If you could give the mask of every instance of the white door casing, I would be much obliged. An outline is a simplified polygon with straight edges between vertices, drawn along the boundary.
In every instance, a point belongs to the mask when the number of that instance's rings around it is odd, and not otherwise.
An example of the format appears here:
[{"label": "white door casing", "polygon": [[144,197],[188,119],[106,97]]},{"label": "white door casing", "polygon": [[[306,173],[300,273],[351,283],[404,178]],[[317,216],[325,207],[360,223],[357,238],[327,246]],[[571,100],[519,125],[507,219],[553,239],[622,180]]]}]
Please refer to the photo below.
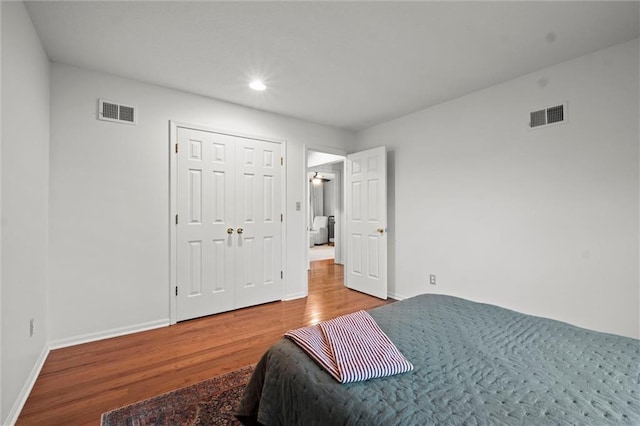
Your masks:
[{"label": "white door casing", "polygon": [[281,181],[280,144],[208,131],[177,127],[176,203],[177,219],[175,234],[176,248],[176,317],[178,321],[217,313],[255,304],[282,299],[282,264]]},{"label": "white door casing", "polygon": [[346,287],[369,294],[382,299],[387,299],[387,229],[386,148],[385,146],[347,155],[346,178],[346,198],[347,252],[345,274]]}]

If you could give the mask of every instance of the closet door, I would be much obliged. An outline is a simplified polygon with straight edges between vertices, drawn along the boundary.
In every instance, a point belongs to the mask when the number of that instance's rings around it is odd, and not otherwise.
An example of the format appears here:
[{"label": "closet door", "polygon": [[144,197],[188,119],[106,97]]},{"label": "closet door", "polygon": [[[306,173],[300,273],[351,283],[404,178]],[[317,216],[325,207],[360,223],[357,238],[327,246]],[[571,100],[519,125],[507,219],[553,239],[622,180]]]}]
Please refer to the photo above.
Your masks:
[{"label": "closet door", "polygon": [[279,144],[206,131],[178,127],[177,184],[176,262],[177,270],[176,319],[180,321],[280,299],[282,295],[281,194],[280,190],[282,170]]},{"label": "closet door", "polygon": [[244,138],[236,138],[236,198],[235,213],[238,234],[236,250],[236,308],[259,304],[282,299],[281,225],[281,196],[280,189],[281,179],[280,144]]},{"label": "closet door", "polygon": [[177,233],[177,321],[208,315],[233,309],[235,305],[234,272],[234,243],[235,231],[226,232],[234,227],[234,192],[235,146],[233,137],[226,135],[190,129],[178,128],[177,204],[178,208]]}]

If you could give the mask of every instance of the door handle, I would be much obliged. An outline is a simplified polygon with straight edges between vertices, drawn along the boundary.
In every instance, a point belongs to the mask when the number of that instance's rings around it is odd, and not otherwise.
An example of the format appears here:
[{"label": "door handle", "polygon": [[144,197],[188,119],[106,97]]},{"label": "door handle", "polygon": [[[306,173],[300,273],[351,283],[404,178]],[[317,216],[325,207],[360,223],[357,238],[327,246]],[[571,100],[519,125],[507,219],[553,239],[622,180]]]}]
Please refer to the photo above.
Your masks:
[{"label": "door handle", "polygon": [[227,229],[226,233],[230,235],[233,234],[234,229],[232,228],[227,228]]},{"label": "door handle", "polygon": [[384,232],[384,228],[377,228],[377,232],[380,234],[383,234]]},{"label": "door handle", "polygon": [[237,231],[238,234],[243,234],[243,230],[244,232],[243,228],[238,228]]}]

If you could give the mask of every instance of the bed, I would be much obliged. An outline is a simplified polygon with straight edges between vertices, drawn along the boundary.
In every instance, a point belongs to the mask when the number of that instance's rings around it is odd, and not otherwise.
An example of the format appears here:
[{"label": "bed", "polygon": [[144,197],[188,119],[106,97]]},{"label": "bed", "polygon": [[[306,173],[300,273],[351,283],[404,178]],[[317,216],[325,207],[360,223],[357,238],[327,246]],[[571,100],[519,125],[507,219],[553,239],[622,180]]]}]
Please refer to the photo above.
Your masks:
[{"label": "bed", "polygon": [[282,339],[263,355],[246,389],[236,415],[244,424],[287,425],[412,425],[443,424],[451,425],[520,424],[640,424],[640,340],[582,329],[562,322],[526,315],[495,306],[442,295],[422,295],[368,311],[380,327],[414,366],[413,371],[393,376],[340,385],[290,340]]}]

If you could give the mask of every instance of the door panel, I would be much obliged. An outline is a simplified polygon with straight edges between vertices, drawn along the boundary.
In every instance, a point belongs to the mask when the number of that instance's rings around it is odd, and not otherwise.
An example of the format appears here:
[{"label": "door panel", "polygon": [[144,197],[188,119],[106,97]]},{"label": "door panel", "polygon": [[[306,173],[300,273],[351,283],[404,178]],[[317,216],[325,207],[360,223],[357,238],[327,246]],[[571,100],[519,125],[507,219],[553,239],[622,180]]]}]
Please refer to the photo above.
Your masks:
[{"label": "door panel", "polygon": [[347,203],[347,259],[345,271],[345,279],[347,287],[384,299],[387,299],[387,256],[386,219],[387,215],[386,204],[386,147],[379,147],[347,156],[347,191],[346,195]]},{"label": "door panel", "polygon": [[189,205],[189,223],[194,224],[201,224],[202,212],[202,171],[190,169],[189,172],[189,186],[188,191]]},{"label": "door panel", "polygon": [[188,295],[189,297],[202,295],[202,241],[189,241],[189,268],[188,272],[189,276],[188,283],[189,281],[189,291]]},{"label": "door panel", "polygon": [[212,261],[213,277],[213,291],[216,293],[224,291],[227,280],[227,265],[226,258],[228,255],[228,251],[226,248],[227,242],[223,239],[213,239],[213,251],[211,261]]}]

